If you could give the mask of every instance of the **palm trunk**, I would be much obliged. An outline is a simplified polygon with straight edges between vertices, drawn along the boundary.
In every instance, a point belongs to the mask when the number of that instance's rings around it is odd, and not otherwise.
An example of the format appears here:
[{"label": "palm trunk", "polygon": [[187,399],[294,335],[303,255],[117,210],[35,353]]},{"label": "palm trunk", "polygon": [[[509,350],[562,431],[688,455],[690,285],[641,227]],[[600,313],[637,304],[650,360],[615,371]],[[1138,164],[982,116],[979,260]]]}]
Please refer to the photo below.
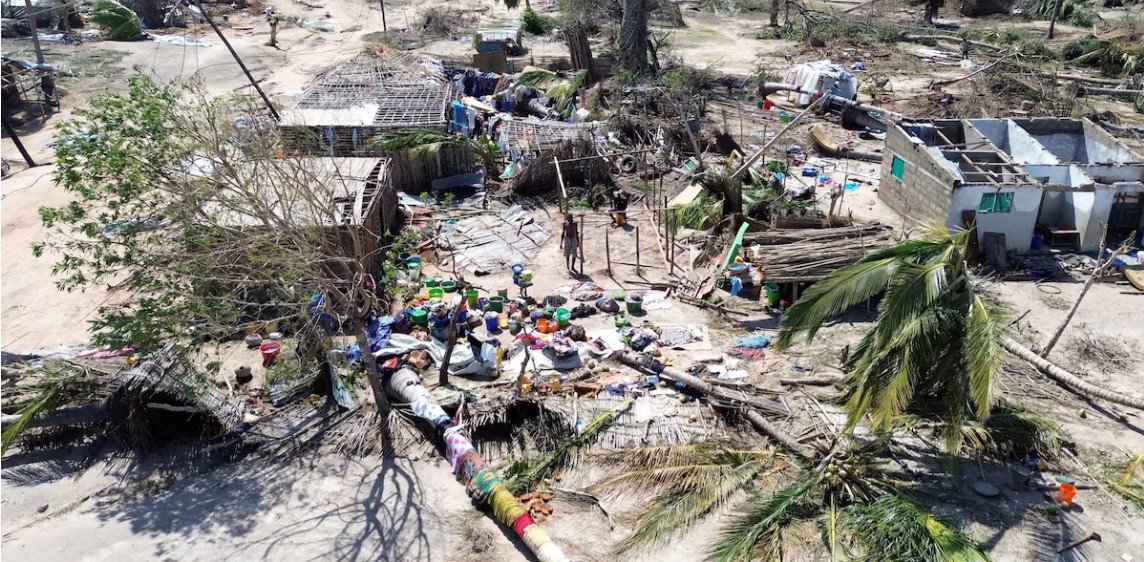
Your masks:
[{"label": "palm trunk", "polygon": [[1040,354],[1041,358],[1046,358],[1058,342],[1060,338],[1078,309],[1083,299],[1097,278],[1102,277],[1105,272],[1119,256],[1127,250],[1128,246],[1122,246],[1106,260],[1102,262],[1104,254],[1106,231],[1098,250],[1097,263],[1066,316],[1050,340],[1044,347]]},{"label": "palm trunk", "polygon": [[1062,0],[1055,0],[1054,7],[1051,15],[1050,24],[1045,39],[1050,40],[1054,38],[1055,29],[1055,25],[1059,16],[1062,4]]},{"label": "palm trunk", "polygon": [[418,375],[408,368],[403,368],[393,375],[387,390],[400,401],[423,405],[415,413],[443,433],[445,456],[458,482],[467,488],[474,500],[491,508],[494,518],[520,538],[539,562],[570,562],[561,549],[531,517],[527,509],[508,487],[498,474],[479,455],[460,426],[454,426],[448,416],[420,382]]},{"label": "palm trunk", "polygon": [[[804,457],[809,456],[806,448],[791,437],[777,429],[754,409],[774,412],[778,409],[774,405],[752,397],[747,397],[741,393],[729,391],[721,387],[713,386],[702,380],[678,369],[664,366],[659,373],[661,377],[673,381],[679,382],[703,394],[715,396],[724,400],[741,403],[749,408],[746,413],[746,417],[757,430],[763,433],[789,452]],[[637,369],[646,368],[642,354],[624,352],[619,354],[618,358],[621,362]]]},{"label": "palm trunk", "polygon": [[1030,349],[1008,337],[1003,337],[1002,344],[1006,350],[1032,365],[1036,367],[1039,371],[1058,383],[1080,393],[1099,398],[1118,404],[1144,410],[1144,399],[1137,398],[1118,393],[1093,385],[1039,356]]}]

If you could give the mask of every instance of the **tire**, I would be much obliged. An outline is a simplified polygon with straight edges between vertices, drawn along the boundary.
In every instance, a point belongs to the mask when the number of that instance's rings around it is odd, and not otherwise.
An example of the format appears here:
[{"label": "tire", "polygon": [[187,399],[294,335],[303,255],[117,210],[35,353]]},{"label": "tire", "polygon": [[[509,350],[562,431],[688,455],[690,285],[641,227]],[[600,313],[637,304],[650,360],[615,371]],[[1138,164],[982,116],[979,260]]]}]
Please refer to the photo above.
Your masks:
[{"label": "tire", "polygon": [[634,173],[637,168],[637,162],[634,156],[629,155],[622,158],[619,165],[621,171],[625,173]]}]

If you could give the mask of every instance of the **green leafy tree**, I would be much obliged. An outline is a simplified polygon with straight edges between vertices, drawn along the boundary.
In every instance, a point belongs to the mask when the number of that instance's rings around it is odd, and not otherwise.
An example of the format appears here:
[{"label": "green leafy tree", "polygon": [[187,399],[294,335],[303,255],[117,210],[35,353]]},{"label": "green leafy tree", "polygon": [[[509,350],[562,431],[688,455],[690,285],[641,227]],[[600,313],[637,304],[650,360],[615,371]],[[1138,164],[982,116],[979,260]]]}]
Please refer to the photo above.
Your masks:
[{"label": "green leafy tree", "polygon": [[944,424],[944,439],[949,450],[956,451],[964,438],[962,427],[973,420],[984,421],[994,405],[995,379],[1001,369],[1005,320],[1001,309],[979,293],[965,262],[969,232],[953,233],[943,226],[929,226],[922,237],[871,253],[856,264],[838,270],[812,286],[800,300],[787,309],[781,323],[776,349],[786,349],[801,334],[810,342],[826,321],[856,305],[880,297],[877,321],[847,359],[848,408],[850,429],[868,415],[876,429],[888,431],[897,416],[923,401],[931,405],[931,410]]},{"label": "green leafy tree", "polygon": [[[195,83],[160,84],[139,72],[129,78],[126,93],[97,96],[58,127],[54,180],[75,197],[67,206],[40,208],[42,222],[54,235],[33,245],[33,254],[53,257],[57,286],[66,292],[107,285],[113,296],[97,311],[93,325],[96,342],[113,347],[132,345],[145,354],[167,341],[189,347],[204,338],[226,338],[240,333],[248,323],[278,321],[298,336],[300,354],[318,360],[324,356],[319,342],[332,326],[318,322],[320,311],[339,321],[343,330],[368,349],[363,326],[381,296],[369,282],[382,230],[355,212],[354,193],[347,191],[345,177],[360,177],[370,170],[342,170],[353,164],[334,160],[277,157],[281,145],[276,129],[249,98],[211,98]],[[366,361],[367,374],[379,406],[386,404],[374,362]]]}]

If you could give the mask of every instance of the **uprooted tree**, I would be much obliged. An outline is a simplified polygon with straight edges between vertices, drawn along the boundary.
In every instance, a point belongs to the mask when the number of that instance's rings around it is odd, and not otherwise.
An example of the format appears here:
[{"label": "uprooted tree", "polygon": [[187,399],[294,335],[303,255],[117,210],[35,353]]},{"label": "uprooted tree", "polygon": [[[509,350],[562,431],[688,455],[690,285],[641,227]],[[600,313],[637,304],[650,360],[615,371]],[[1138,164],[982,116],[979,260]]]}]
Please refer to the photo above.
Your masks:
[{"label": "uprooted tree", "polygon": [[[58,128],[56,182],[76,198],[64,207],[40,209],[42,221],[54,236],[33,246],[35,256],[52,256],[59,289],[69,291],[106,286],[114,294],[98,310],[92,323],[95,343],[116,348],[129,345],[146,354],[168,341],[184,346],[241,335],[244,327],[277,322],[285,333],[296,335],[299,359],[316,364],[324,359],[327,338],[340,332],[356,338],[363,350],[370,349],[363,326],[384,296],[372,281],[383,227],[360,214],[364,197],[376,190],[378,201],[389,194],[377,176],[382,172],[360,161],[281,158],[276,128],[246,97],[209,98],[197,83],[158,84],[144,74],[134,74],[126,93],[98,96]],[[374,361],[363,361],[374,398],[384,413],[388,406]],[[368,178],[365,191],[350,189],[354,178]]]}]

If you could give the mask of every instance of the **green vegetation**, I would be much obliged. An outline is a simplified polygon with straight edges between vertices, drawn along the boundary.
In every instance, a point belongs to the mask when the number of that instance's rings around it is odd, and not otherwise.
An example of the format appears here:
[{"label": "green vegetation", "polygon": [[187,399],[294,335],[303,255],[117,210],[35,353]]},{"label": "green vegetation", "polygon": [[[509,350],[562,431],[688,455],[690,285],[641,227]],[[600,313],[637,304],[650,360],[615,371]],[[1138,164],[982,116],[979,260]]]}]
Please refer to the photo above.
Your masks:
[{"label": "green vegetation", "polygon": [[141,21],[134,11],[110,0],[97,0],[94,5],[91,17],[91,21],[105,29],[105,39],[113,41],[130,41],[138,39],[142,35]]},{"label": "green vegetation", "polygon": [[[1099,14],[1091,8],[1092,4],[1091,0],[1060,0],[1061,4],[1057,21],[1080,27],[1092,28],[1099,20]],[[1050,20],[1057,0],[1031,0],[1025,9],[1024,13],[1033,19]]]},{"label": "green vegetation", "polygon": [[33,386],[19,386],[14,390],[6,391],[6,399],[13,399],[12,406],[20,408],[18,413],[20,417],[3,431],[1,452],[5,452],[24,432],[35,418],[60,406],[79,399],[89,398],[95,395],[101,385],[97,381],[92,371],[69,363],[42,367],[40,375]]},{"label": "green vegetation", "polygon": [[715,225],[723,217],[723,201],[714,199],[705,193],[698,195],[690,204],[682,206],[671,208],[668,211],[671,222],[677,229],[694,229],[699,230],[709,228]]},{"label": "green vegetation", "polygon": [[545,451],[533,456],[516,459],[505,469],[504,478],[507,488],[515,492],[533,490],[556,472],[573,467],[582,459],[589,446],[597,440],[602,433],[615,424],[621,411],[630,406],[630,401],[617,408],[603,413],[595,418],[577,433],[558,441]]},{"label": "green vegetation", "polygon": [[[650,489],[657,494],[634,520],[634,532],[619,546],[624,553],[649,545],[662,545],[726,505],[736,505],[735,514],[726,520],[707,552],[707,561],[777,560],[782,553],[812,549],[801,530],[814,527],[822,541],[818,549],[835,560],[873,556],[882,561],[931,561],[984,562],[990,559],[976,542],[937,517],[911,497],[912,485],[887,469],[885,442],[866,444],[847,442],[844,449],[835,450],[816,459],[786,459],[772,451],[744,449],[721,443],[639,449],[604,455],[604,460],[618,472],[597,486],[601,488]],[[784,475],[790,468],[799,471],[792,479]]]},{"label": "green vegetation", "polygon": [[1105,480],[1109,487],[1139,509],[1144,510],[1144,454],[1140,454],[1127,461],[1113,465],[1110,469],[1110,476]]},{"label": "green vegetation", "polygon": [[1144,70],[1144,45],[1139,44],[1131,45],[1098,38],[1092,35],[1088,35],[1065,46],[1062,51],[1065,60],[1070,63],[1094,67],[1100,70],[1103,75],[1115,77],[1134,75]]},{"label": "green vegetation", "polygon": [[522,15],[522,19],[524,30],[528,33],[535,35],[544,35],[553,29],[559,26],[559,19],[539,14],[530,8],[526,8]]},{"label": "green vegetation", "polygon": [[838,270],[809,289],[804,297],[788,309],[781,322],[776,348],[780,351],[789,347],[800,334],[811,342],[825,322],[853,306],[881,296],[877,325],[862,338],[847,360],[849,428],[853,428],[868,415],[875,430],[889,430],[897,417],[922,402],[942,421],[942,434],[948,451],[957,451],[965,437],[963,428],[973,420],[984,424],[994,407],[995,378],[1000,371],[1005,324],[1001,309],[980,295],[965,263],[969,231],[953,233],[942,225],[929,225],[921,237],[872,253],[855,264]]},{"label": "green vegetation", "polygon": [[699,68],[683,64],[675,67],[663,74],[661,82],[671,94],[685,98],[689,98],[711,88],[719,76],[712,67]]}]

